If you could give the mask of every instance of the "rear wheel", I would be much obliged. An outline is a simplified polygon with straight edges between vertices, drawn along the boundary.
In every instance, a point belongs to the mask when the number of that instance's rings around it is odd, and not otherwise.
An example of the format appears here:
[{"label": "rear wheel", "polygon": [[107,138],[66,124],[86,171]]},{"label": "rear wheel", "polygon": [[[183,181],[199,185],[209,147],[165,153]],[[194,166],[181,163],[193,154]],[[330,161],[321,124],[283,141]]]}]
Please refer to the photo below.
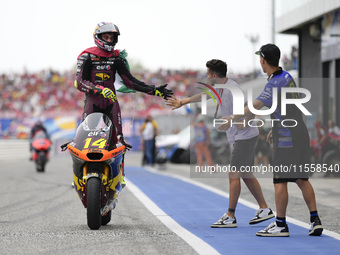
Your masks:
[{"label": "rear wheel", "polygon": [[89,178],[87,182],[87,220],[88,226],[89,228],[94,230],[99,229],[102,224],[101,207],[101,181],[97,178]]},{"label": "rear wheel", "polygon": [[38,156],[36,166],[38,172],[43,172],[45,171],[46,157],[45,152],[42,152],[42,151],[38,153]]},{"label": "rear wheel", "polygon": [[45,170],[45,169],[44,165],[37,165],[36,168],[37,172],[44,172]]}]

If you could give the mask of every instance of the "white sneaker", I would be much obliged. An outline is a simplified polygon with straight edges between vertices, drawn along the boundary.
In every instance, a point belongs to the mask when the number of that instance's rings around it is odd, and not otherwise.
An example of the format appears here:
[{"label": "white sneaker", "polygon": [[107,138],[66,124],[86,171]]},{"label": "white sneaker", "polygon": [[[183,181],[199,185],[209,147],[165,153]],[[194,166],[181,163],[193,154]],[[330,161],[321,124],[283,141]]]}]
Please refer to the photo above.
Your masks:
[{"label": "white sneaker", "polygon": [[322,227],[320,218],[316,218],[314,221],[314,222],[311,223],[309,231],[309,235],[312,236],[319,236],[321,235],[323,231],[323,227]]},{"label": "white sneaker", "polygon": [[232,218],[230,217],[225,213],[219,220],[211,225],[212,228],[236,228],[237,226],[236,218]]},{"label": "white sneaker", "polygon": [[277,237],[289,237],[289,232],[287,224],[286,223],[285,227],[278,227],[276,224],[276,222],[272,223],[268,226],[268,227],[263,230],[257,232],[256,234],[257,236],[272,237],[270,236]]},{"label": "white sneaker", "polygon": [[250,220],[249,223],[250,224],[256,224],[264,221],[274,217],[274,214],[270,208],[265,208],[267,209],[258,209],[256,212],[255,217]]}]

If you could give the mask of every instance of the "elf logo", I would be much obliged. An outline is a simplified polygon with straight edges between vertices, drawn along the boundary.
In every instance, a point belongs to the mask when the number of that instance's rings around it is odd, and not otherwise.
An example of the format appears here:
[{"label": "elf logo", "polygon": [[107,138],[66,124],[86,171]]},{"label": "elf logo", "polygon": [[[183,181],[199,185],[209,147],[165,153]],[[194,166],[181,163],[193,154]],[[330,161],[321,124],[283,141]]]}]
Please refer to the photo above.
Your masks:
[{"label": "elf logo", "polygon": [[91,131],[93,132],[89,132],[88,134],[89,138],[91,136],[96,136],[100,133],[97,131]]},{"label": "elf logo", "polygon": [[97,68],[95,69],[100,70],[111,70],[111,66],[109,65],[100,65],[95,67]]}]

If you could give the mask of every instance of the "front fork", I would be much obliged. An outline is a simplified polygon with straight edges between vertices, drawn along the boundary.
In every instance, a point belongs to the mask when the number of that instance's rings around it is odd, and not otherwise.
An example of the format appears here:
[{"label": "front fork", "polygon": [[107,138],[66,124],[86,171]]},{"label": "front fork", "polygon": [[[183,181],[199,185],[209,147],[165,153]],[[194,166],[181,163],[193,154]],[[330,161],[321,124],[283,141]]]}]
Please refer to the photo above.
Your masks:
[{"label": "front fork", "polygon": [[101,214],[104,215],[110,210],[114,208],[115,206],[116,199],[114,199],[114,191],[110,190],[110,186],[111,182],[109,184],[108,177],[109,179],[110,167],[106,164],[104,164],[104,168],[101,174],[101,171],[95,172],[89,172],[89,168],[88,163],[87,161],[83,166],[83,176],[82,180],[81,191],[79,190],[78,192],[81,198],[81,200],[85,208],[87,208],[87,195],[86,197],[87,191],[86,193],[87,181],[91,178],[97,178],[102,181],[100,182],[102,183],[101,188],[101,195],[102,193],[101,200],[101,205],[102,209],[101,210]]},{"label": "front fork", "polygon": [[[86,184],[88,178],[89,179],[91,176],[98,175],[97,177],[99,177],[99,174],[97,173],[91,173],[89,174],[88,166],[88,162],[86,162],[83,167],[83,184]],[[103,173],[105,176],[106,177],[102,177],[102,181],[105,186],[107,185],[107,180],[109,176],[109,170],[110,170],[108,165],[106,164],[104,164],[104,169]],[[108,186],[107,188],[109,188]],[[84,188],[84,185],[83,186]]]}]

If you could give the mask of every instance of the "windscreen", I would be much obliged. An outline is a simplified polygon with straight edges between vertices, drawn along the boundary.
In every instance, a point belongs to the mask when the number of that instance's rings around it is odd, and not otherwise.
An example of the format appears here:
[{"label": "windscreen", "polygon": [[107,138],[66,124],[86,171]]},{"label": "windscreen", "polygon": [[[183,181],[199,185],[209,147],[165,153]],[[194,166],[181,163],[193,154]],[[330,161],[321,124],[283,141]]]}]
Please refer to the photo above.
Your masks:
[{"label": "windscreen", "polygon": [[111,120],[105,115],[101,113],[93,113],[88,115],[85,119],[80,125],[77,130],[75,140],[74,138],[72,146],[80,150],[87,149],[109,149],[111,139],[113,126]]}]

